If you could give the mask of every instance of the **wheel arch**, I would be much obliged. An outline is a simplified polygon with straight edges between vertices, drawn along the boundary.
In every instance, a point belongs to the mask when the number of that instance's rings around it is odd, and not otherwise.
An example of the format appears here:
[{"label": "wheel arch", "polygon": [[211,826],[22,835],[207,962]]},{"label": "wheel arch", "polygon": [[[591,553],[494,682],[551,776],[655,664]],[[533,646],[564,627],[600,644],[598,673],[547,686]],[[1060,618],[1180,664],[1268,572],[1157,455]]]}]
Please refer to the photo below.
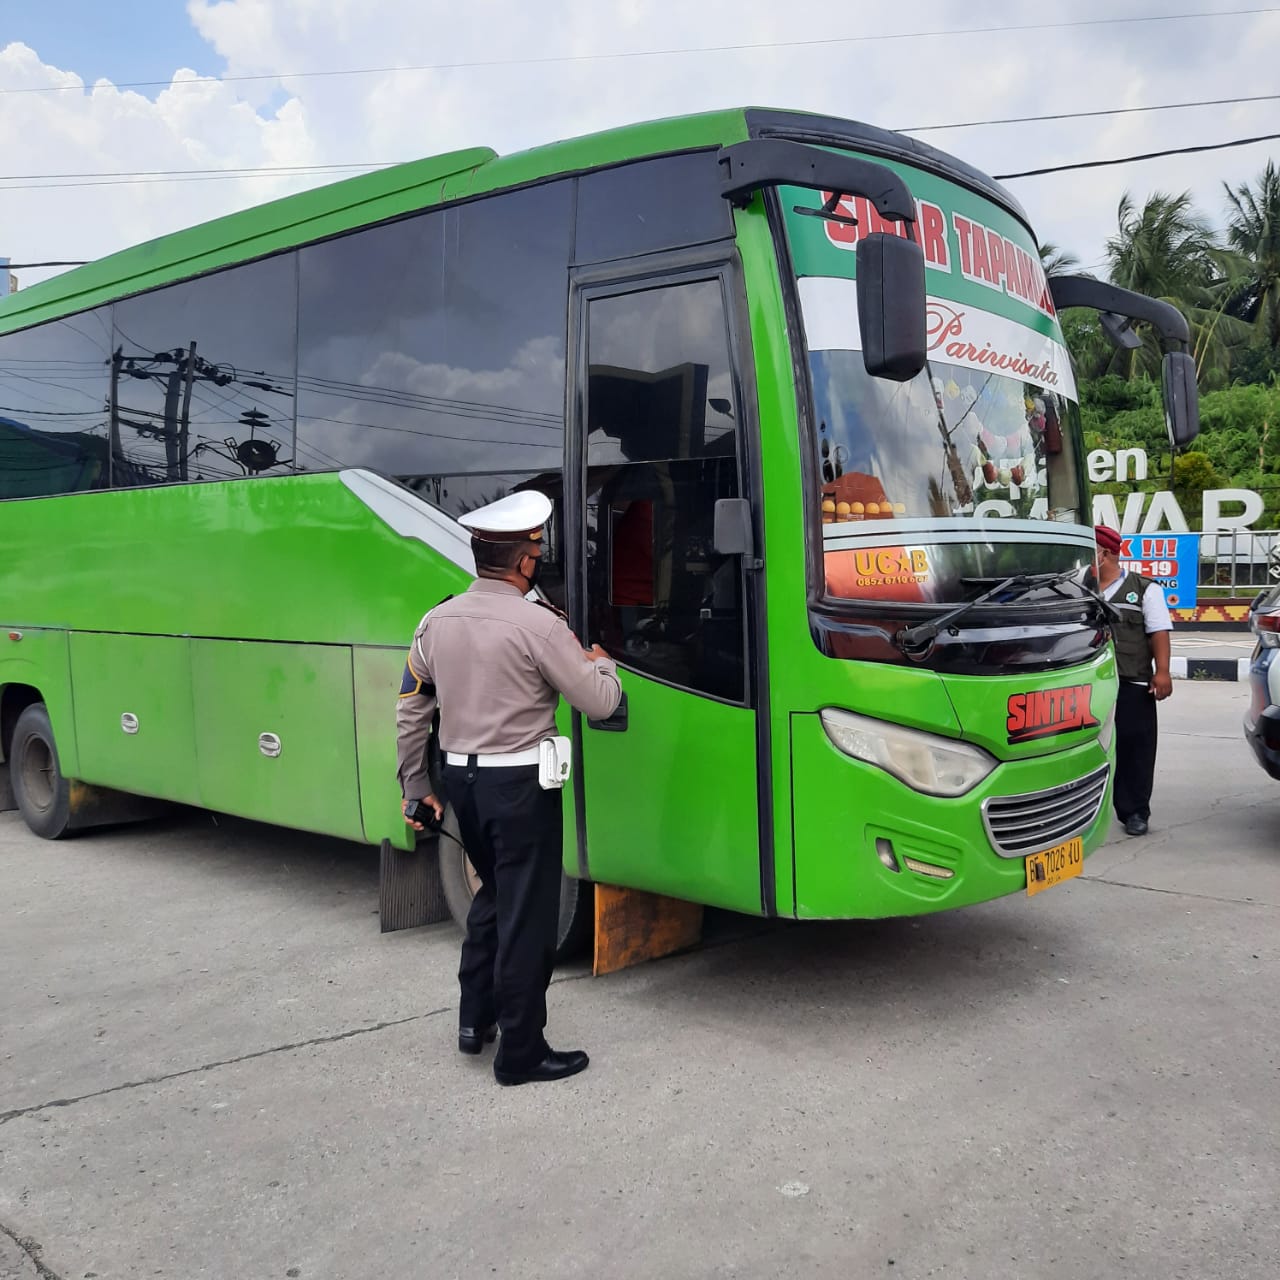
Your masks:
[{"label": "wheel arch", "polygon": [[21,714],[28,706],[44,701],[44,696],[38,688],[33,685],[14,681],[0,685],[0,760],[8,761],[14,729]]},{"label": "wheel arch", "polygon": [[78,733],[73,703],[68,633],[64,630],[49,628],[16,629],[10,632],[10,643],[4,643],[4,630],[0,629],[0,709],[0,756],[8,762],[14,727],[23,710],[36,702],[44,702],[56,738],[59,756],[65,776],[79,777]]}]

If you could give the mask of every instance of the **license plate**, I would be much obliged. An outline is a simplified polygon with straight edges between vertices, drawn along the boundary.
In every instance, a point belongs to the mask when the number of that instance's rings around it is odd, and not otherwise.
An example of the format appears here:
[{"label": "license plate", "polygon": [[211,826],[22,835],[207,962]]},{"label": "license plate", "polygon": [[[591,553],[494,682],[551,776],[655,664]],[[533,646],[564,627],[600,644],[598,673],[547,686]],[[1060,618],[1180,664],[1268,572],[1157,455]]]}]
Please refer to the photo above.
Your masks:
[{"label": "license plate", "polygon": [[1083,847],[1081,838],[1076,838],[1045,851],[1025,856],[1027,894],[1030,896],[1080,874],[1083,866]]}]

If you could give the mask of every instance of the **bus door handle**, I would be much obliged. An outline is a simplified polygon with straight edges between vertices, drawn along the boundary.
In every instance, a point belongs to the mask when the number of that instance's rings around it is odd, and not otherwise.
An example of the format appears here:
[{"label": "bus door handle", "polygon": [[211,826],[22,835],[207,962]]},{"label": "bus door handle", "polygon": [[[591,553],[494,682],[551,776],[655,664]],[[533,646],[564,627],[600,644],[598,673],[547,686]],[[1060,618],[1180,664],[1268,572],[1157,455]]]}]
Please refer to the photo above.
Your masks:
[{"label": "bus door handle", "polygon": [[627,730],[628,720],[628,713],[627,694],[623,692],[618,706],[610,716],[604,719],[587,719],[588,728],[612,732],[621,732]]}]

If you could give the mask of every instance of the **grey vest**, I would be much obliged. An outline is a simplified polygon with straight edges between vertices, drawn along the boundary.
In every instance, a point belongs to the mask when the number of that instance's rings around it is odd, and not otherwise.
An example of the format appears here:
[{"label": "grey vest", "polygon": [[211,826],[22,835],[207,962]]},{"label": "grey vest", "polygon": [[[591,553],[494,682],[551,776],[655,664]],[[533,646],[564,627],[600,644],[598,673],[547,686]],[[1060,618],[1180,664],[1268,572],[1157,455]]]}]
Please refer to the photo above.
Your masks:
[{"label": "grey vest", "polygon": [[1115,645],[1119,679],[1146,683],[1150,680],[1153,670],[1153,656],[1149,638],[1145,629],[1142,605],[1143,597],[1153,581],[1133,572],[1128,572],[1108,601],[1120,614],[1119,619],[1110,625]]}]

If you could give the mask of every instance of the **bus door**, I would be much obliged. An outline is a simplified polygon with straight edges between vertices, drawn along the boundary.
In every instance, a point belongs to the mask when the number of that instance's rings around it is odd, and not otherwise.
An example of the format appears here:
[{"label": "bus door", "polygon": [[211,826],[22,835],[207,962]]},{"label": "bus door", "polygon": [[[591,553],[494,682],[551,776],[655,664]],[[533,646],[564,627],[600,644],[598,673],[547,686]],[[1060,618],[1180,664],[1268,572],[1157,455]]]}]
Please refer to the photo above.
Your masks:
[{"label": "bus door", "polygon": [[618,662],[625,704],[604,723],[575,718],[581,765],[578,793],[579,874],[591,879],[755,913],[762,911],[756,727],[744,558],[717,554],[712,541],[716,501],[744,496],[739,383],[732,365],[726,299],[731,282],[720,268],[654,280],[577,283],[574,293],[578,384],[570,465],[581,481],[566,498],[566,524],[573,540],[568,563],[582,567],[571,587],[570,614],[584,645],[599,641]]}]

